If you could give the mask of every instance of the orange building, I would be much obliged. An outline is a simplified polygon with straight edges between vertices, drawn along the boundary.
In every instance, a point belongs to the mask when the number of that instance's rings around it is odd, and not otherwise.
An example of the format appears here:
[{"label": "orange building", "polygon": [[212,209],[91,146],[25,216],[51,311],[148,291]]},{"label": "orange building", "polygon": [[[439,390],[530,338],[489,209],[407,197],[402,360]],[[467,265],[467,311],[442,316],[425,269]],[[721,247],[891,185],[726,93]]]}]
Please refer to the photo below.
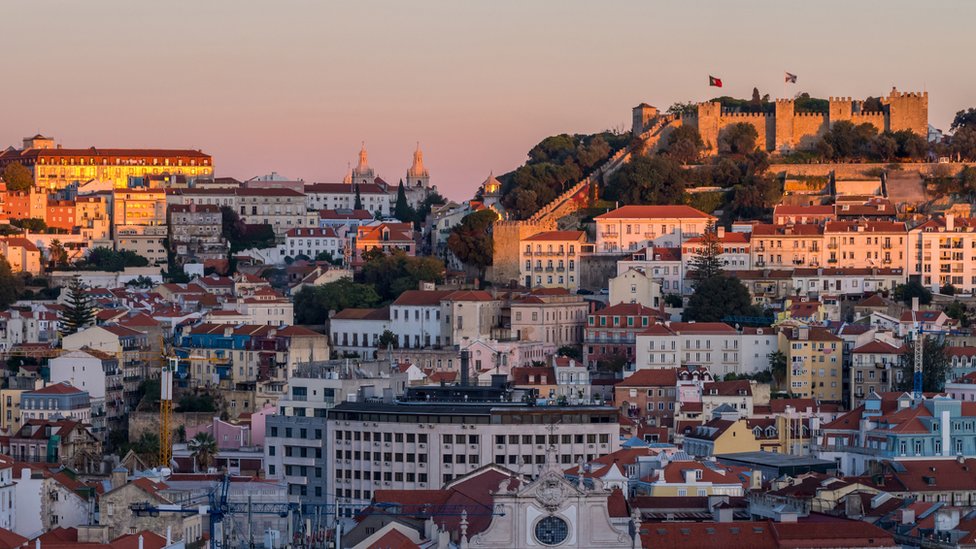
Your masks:
[{"label": "orange building", "polygon": [[74,201],[47,201],[45,220],[47,227],[63,229],[70,232],[75,227],[76,206]]},{"label": "orange building", "polygon": [[358,227],[355,250],[354,264],[362,264],[362,254],[367,250],[378,249],[387,254],[396,249],[403,251],[409,256],[416,256],[416,245],[412,223],[382,223]]}]

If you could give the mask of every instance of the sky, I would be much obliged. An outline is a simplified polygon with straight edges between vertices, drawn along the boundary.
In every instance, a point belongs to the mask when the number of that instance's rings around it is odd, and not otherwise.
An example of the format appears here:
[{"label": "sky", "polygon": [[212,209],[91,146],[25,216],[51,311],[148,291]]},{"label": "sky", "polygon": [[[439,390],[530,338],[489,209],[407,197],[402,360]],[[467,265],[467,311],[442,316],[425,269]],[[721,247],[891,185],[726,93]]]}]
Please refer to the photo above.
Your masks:
[{"label": "sky", "polygon": [[[928,90],[931,124],[946,129],[955,111],[976,105],[976,72],[967,61],[976,43],[969,24],[976,15],[976,2],[945,0],[924,5],[908,0],[736,1],[441,0],[339,1],[313,0],[168,0],[162,3],[124,0],[38,0],[4,3],[0,16],[5,22],[0,40],[5,75],[0,86],[0,146],[19,146],[23,137],[37,133],[54,136],[63,146],[199,148],[213,156],[217,175],[244,179],[272,172],[309,182],[339,182],[364,141],[377,174],[393,184],[404,175],[419,141],[434,185],[451,199],[469,198],[491,171],[499,175],[520,165],[533,145],[550,134],[630,130],[630,108],[643,101],[664,109],[676,101],[701,101],[720,94],[706,85],[709,73],[723,79],[722,94],[749,97],[754,86],[774,97],[805,91],[819,97],[884,95],[894,86],[903,91]],[[798,84],[784,88],[783,71],[798,74]]]}]

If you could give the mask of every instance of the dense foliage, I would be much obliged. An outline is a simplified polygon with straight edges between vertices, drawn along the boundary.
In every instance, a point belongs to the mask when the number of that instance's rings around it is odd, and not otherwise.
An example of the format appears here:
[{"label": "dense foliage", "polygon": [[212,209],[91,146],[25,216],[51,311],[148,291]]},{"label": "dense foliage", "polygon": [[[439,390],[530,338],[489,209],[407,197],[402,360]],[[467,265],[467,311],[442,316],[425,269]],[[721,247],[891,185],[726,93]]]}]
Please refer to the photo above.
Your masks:
[{"label": "dense foliage", "polygon": [[96,247],[91,249],[83,261],[76,263],[75,267],[81,270],[108,271],[115,272],[121,271],[128,267],[143,267],[149,264],[148,259],[133,252],[128,250],[118,251],[105,247]]},{"label": "dense foliage", "polygon": [[366,308],[376,306],[380,301],[380,297],[371,285],[357,283],[345,278],[318,286],[306,286],[294,296],[294,310],[297,324],[306,324],[317,325],[325,323],[330,311],[340,311],[347,308]]},{"label": "dense foliage", "polygon": [[444,281],[445,267],[442,260],[431,257],[410,257],[401,251],[397,250],[387,256],[381,252],[375,257],[366,262],[359,274],[359,281],[375,288],[382,301],[387,302],[395,299],[405,290],[418,289],[421,281],[440,283]]},{"label": "dense foliage", "polygon": [[87,293],[85,286],[76,275],[69,283],[64,308],[60,311],[59,320],[62,336],[71,335],[88,327],[93,323],[95,314],[94,307]]},{"label": "dense foliage", "polygon": [[[947,376],[952,365],[948,353],[948,342],[932,337],[926,337],[923,344],[922,353],[923,374],[922,385],[923,392],[941,392],[944,388]],[[901,382],[899,386],[899,390],[912,391],[914,382],[915,342],[908,341],[901,365]]]},{"label": "dense foliage", "polygon": [[498,219],[497,213],[490,209],[486,209],[466,215],[459,224],[453,227],[447,241],[447,246],[459,260],[466,264],[478,269],[480,278],[483,278],[485,269],[492,264],[493,252],[492,224]]},{"label": "dense foliage", "polygon": [[591,135],[573,135],[563,134],[546,138],[530,150],[527,162],[513,172],[501,177],[503,184],[503,207],[517,219],[524,219],[529,217],[610,157],[613,151],[625,145],[630,139],[629,135],[605,132]]},{"label": "dense foliage", "polygon": [[720,275],[696,281],[695,289],[684,311],[683,319],[687,321],[706,322],[718,322],[728,316],[757,317],[764,317],[766,312],[753,304],[748,290],[738,278]]},{"label": "dense foliage", "polygon": [[18,162],[10,162],[4,168],[2,174],[2,178],[6,185],[8,191],[22,192],[29,191],[33,184],[33,177],[30,170]]}]

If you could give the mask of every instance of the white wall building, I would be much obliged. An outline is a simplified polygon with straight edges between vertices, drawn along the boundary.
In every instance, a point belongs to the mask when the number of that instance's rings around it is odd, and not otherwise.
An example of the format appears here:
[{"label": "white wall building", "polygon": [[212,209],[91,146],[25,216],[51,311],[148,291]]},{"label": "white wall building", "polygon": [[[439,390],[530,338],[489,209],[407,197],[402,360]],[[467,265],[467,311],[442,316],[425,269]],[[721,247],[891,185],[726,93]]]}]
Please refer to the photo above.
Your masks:
[{"label": "white wall building", "polygon": [[702,235],[709,224],[714,222],[716,218],[686,205],[648,206],[631,205],[622,207],[595,217],[596,227],[596,240],[595,253],[616,253],[639,250],[646,247],[680,247],[685,240]]}]

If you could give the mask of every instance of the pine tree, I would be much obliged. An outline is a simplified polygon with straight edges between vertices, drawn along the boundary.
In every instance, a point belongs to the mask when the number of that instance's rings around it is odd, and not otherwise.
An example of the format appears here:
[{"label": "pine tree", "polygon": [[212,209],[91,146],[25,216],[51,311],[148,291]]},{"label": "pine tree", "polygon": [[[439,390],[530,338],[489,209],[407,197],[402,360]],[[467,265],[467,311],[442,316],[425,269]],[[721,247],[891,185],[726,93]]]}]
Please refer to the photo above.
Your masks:
[{"label": "pine tree", "polygon": [[723,264],[720,258],[722,251],[721,245],[718,238],[716,227],[710,223],[706,228],[700,243],[701,248],[698,254],[692,259],[690,263],[694,278],[697,282],[723,274]]},{"label": "pine tree", "polygon": [[59,316],[62,336],[71,335],[91,325],[94,319],[94,308],[85,292],[85,286],[78,277],[74,277],[69,284],[65,308]]},{"label": "pine tree", "polygon": [[399,183],[394,211],[394,216],[402,222],[409,222],[413,221],[415,214],[414,210],[408,203],[402,178]]},{"label": "pine tree", "polygon": [[362,210],[363,208],[362,200],[361,200],[359,184],[357,183],[355,187],[355,194],[354,209],[358,210]]}]

